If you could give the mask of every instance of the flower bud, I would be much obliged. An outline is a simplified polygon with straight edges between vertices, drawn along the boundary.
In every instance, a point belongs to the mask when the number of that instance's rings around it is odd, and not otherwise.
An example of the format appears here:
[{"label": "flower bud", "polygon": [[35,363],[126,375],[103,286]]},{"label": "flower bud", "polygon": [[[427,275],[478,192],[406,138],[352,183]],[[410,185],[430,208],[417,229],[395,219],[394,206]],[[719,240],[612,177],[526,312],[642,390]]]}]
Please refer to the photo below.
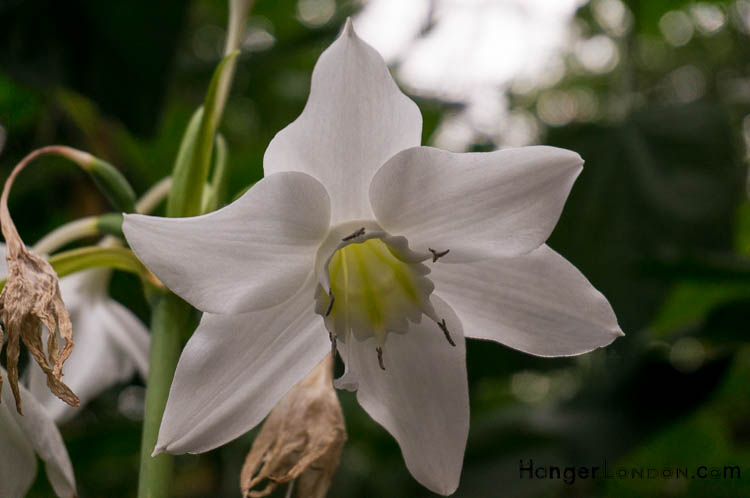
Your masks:
[{"label": "flower bud", "polygon": [[123,175],[112,165],[86,152],[63,146],[55,146],[55,153],[74,162],[90,175],[99,189],[116,210],[129,213],[135,211],[135,194],[132,188]]}]

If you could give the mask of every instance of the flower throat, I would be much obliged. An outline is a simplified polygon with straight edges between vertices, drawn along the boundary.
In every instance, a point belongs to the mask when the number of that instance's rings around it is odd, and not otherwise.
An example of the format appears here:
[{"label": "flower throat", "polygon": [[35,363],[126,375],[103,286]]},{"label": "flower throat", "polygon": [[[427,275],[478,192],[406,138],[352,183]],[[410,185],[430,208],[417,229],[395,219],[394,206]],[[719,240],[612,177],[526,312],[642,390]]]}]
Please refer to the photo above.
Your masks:
[{"label": "flower throat", "polygon": [[387,332],[406,333],[408,329],[408,321],[419,324],[423,313],[434,319],[435,314],[429,301],[434,286],[426,276],[430,270],[424,264],[404,262],[382,238],[371,238],[361,242],[353,242],[335,251],[328,264],[328,273],[330,281],[330,297],[324,292],[318,292],[319,309],[325,318],[326,325],[333,338],[346,341],[352,333],[356,339],[362,341],[372,336],[380,349],[385,345]]}]

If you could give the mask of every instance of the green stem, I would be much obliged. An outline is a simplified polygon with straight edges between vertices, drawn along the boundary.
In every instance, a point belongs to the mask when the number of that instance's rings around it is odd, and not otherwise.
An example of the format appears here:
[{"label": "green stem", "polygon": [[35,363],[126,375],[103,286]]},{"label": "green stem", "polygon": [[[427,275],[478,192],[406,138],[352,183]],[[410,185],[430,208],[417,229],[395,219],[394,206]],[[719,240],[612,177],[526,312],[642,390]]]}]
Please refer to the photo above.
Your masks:
[{"label": "green stem", "polygon": [[37,242],[32,248],[35,253],[40,254],[50,254],[62,247],[70,243],[83,238],[99,235],[99,230],[97,220],[98,216],[91,216],[76,220],[61,226],[50,232]]},{"label": "green stem", "polygon": [[[157,442],[160,425],[179,356],[182,341],[193,329],[193,308],[172,293],[156,297],[157,301],[153,304],[150,367],[147,382],[147,389],[141,453],[138,498],[159,498],[169,496],[172,480],[173,456],[166,454],[151,456]],[[172,217],[201,215],[203,187],[207,179],[216,129],[219,123],[233,77],[239,45],[251,4],[251,0],[230,0],[229,33],[226,49],[228,54],[219,65],[209,88],[204,109],[196,112],[183,139],[172,176],[173,184],[168,194],[166,215]]]},{"label": "green stem", "polygon": [[[130,272],[140,276],[143,282],[155,289],[164,289],[163,284],[141,263],[130,249],[99,245],[101,246],[89,246],[58,253],[48,258],[49,263],[60,278],[77,272],[96,267],[105,267]],[[0,291],[4,286],[7,279],[3,277],[0,281]]]},{"label": "green stem", "polygon": [[162,179],[151,187],[135,204],[135,212],[141,214],[149,214],[166,198],[170,191],[172,184],[172,179],[171,176]]},{"label": "green stem", "polygon": [[172,480],[173,456],[167,453],[151,456],[157,441],[160,425],[180,352],[181,331],[191,326],[192,310],[187,304],[172,293],[155,296],[152,310],[150,366],[148,375],[145,411],[142,438],[138,498],[165,498],[170,496]]},{"label": "green stem", "polygon": [[[106,234],[116,234],[122,238],[122,215],[115,213],[110,213],[102,215],[85,217],[65,224],[48,233],[33,246],[32,250],[38,254],[51,254],[66,245],[84,238],[98,236]],[[135,205],[136,212],[143,214],[148,214],[164,200],[169,192],[171,185],[171,177],[166,177],[151,187]]]}]

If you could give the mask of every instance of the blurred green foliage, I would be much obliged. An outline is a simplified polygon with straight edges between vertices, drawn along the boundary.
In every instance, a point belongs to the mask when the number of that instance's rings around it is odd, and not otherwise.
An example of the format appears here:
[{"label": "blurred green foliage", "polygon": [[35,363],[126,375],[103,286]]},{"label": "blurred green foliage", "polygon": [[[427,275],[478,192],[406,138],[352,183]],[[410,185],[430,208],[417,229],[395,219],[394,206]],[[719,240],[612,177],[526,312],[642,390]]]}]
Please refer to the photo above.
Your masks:
[{"label": "blurred green foliage", "polygon": [[[468,344],[472,423],[459,497],[556,496],[750,496],[750,328],[750,204],[747,199],[747,151],[750,75],[747,2],[714,1],[727,21],[716,33],[696,34],[680,47],[665,42],[660,23],[668,12],[690,13],[696,2],[629,0],[632,28],[616,39],[620,61],[612,71],[599,74],[578,71],[573,64],[552,91],[591,91],[599,105],[595,114],[559,127],[540,124],[542,142],[578,151],[587,162],[549,244],[569,259],[609,298],[627,335],[605,350],[575,358],[539,359],[488,342]],[[139,193],[170,172],[185,125],[202,100],[218,58],[227,5],[220,0],[186,2],[7,0],[0,4],[0,120],[5,139],[0,165],[5,175],[24,154],[39,146],[60,142],[86,150],[120,167]],[[340,2],[331,21],[311,29],[295,19],[296,0],[259,0],[249,24],[269,31],[275,41],[269,48],[242,53],[221,131],[227,140],[230,197],[261,177],[263,151],[274,134],[298,115],[305,102],[314,61],[336,35],[345,17],[356,11],[356,3]],[[62,428],[75,468],[81,497],[135,495],[141,425],[117,410],[121,387],[108,391]],[[429,496],[408,474],[395,441],[360,409],[351,393],[340,392],[350,435],[330,497]],[[60,161],[44,159],[34,175],[21,175],[10,206],[24,239],[33,241],[64,221],[110,209],[85,176]],[[238,472],[252,440],[252,433],[208,454],[177,458],[176,492],[178,496],[238,496]],[[672,468],[741,466],[742,479],[609,479],[564,481],[519,479],[519,462],[531,459],[542,465],[571,465]],[[134,277],[117,274],[111,292],[147,320],[148,310]],[[425,144],[454,104],[417,98],[425,120]],[[540,97],[550,88],[509,95],[512,107],[538,115]],[[587,4],[578,10],[576,21],[584,33],[610,35]],[[682,92],[685,75],[700,75],[701,91]],[[41,470],[31,496],[49,496],[49,487]],[[481,151],[497,144],[474,144]]]}]

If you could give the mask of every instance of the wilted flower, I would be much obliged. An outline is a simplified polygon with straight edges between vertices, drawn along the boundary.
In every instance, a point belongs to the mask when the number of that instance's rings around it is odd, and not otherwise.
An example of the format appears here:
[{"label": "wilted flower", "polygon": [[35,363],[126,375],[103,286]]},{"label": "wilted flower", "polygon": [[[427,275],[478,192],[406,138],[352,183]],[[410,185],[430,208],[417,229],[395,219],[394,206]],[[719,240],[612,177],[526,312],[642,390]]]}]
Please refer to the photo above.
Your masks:
[{"label": "wilted flower", "polygon": [[458,485],[469,424],[464,335],[496,341],[538,356],[576,355],[606,345],[622,334],[608,302],[575,268],[545,244],[583,162],[576,153],[549,147],[530,147],[485,153],[457,154],[421,146],[421,116],[416,105],[399,91],[380,55],[357,37],[349,21],[341,37],[319,58],[312,77],[310,96],[302,115],[274,138],[264,155],[265,178],[234,203],[219,211],[195,218],[173,219],[126,215],[123,231],[135,252],[167,286],[206,314],[180,357],[161,427],[156,452],[203,452],[230,441],[258,424],[280,399],[338,345],[347,370],[337,386],[357,390],[358,403],[397,439],[411,474],[435,493],[451,494]]},{"label": "wilted flower", "polygon": [[[296,480],[296,495],[302,498],[320,498],[325,497],[332,478],[338,468],[340,457],[346,438],[346,430],[340,405],[332,384],[333,370],[333,359],[330,354],[304,379],[287,393],[268,416],[247,457],[241,473],[240,484],[245,497],[266,497],[280,484]],[[261,490],[252,490],[265,481],[267,485]]]},{"label": "wilted flower", "polygon": [[[46,376],[47,385],[53,394],[72,406],[79,406],[79,400],[72,390],[62,382],[62,366],[73,350],[72,325],[61,297],[57,274],[47,261],[27,249],[19,235],[9,213],[7,203],[10,188],[16,175],[26,166],[22,161],[14,170],[6,182],[0,200],[0,222],[6,245],[7,280],[0,296],[0,306],[4,328],[8,343],[6,352],[9,383],[13,392],[18,412],[22,414],[22,403],[18,383],[18,364],[21,340]],[[60,347],[56,333],[49,335],[46,354],[42,340],[42,324],[52,331],[58,331],[65,344]],[[3,334],[0,330],[0,349],[3,342]],[[0,379],[0,391],[3,386]]]},{"label": "wilted flower", "polygon": [[[63,369],[66,382],[78,395],[82,406],[112,385],[129,380],[136,371],[145,379],[148,370],[150,335],[140,320],[128,309],[108,296],[108,287],[111,270],[102,268],[96,268],[69,275],[60,280],[61,292],[70,314],[77,345]],[[75,415],[76,410],[50,394],[46,388],[43,372],[32,364],[28,379],[30,392],[40,401],[55,420],[61,422]],[[45,329],[45,336],[50,333]]]},{"label": "wilted flower", "polygon": [[[128,309],[109,297],[108,286],[111,270],[103,268],[96,268],[76,273],[62,278],[59,283],[62,296],[70,315],[76,341],[76,347],[63,368],[66,382],[78,395],[82,406],[112,385],[130,379],[136,370],[144,379],[147,373],[150,335],[140,320]],[[62,422],[75,415],[76,410],[52,395],[46,385],[46,376],[40,367],[32,363],[26,373],[28,387],[36,400],[40,402],[55,421]],[[6,278],[5,245],[0,242],[0,278]],[[48,340],[49,330],[43,327],[42,340]]]},{"label": "wilted flower", "polygon": [[[25,415],[21,416],[11,408],[12,398],[7,389],[2,392],[2,402],[0,406],[0,496],[7,498],[19,498],[25,496],[34,481],[37,471],[37,454],[44,462],[47,476],[56,495],[62,498],[71,498],[77,495],[72,465],[61,436],[54,422],[41,405],[23,386],[18,386],[19,394],[25,408]],[[0,377],[6,375],[5,369],[0,368]]]}]

